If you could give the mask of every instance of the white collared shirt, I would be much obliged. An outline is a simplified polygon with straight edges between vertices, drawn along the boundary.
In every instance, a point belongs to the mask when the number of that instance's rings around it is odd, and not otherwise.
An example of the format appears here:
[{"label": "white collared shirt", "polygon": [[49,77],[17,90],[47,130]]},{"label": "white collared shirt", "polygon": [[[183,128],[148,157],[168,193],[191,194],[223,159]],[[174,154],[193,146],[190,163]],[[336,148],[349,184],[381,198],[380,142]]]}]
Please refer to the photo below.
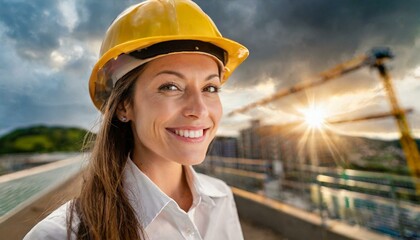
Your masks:
[{"label": "white collared shirt", "polygon": [[[132,207],[139,222],[146,232],[146,239],[155,240],[160,239],[222,240],[226,239],[239,240],[243,239],[242,233],[232,192],[230,188],[222,181],[202,174],[196,173],[191,166],[184,166],[189,186],[193,195],[193,204],[187,213],[181,209],[176,202],[164,193],[143,173],[139,169],[129,158],[124,171],[124,184],[127,196]],[[67,239],[66,219],[69,202],[56,210],[39,223],[23,238],[27,240],[38,239]],[[78,225],[78,219],[75,218],[73,227]],[[74,235],[71,239],[75,239]]]}]

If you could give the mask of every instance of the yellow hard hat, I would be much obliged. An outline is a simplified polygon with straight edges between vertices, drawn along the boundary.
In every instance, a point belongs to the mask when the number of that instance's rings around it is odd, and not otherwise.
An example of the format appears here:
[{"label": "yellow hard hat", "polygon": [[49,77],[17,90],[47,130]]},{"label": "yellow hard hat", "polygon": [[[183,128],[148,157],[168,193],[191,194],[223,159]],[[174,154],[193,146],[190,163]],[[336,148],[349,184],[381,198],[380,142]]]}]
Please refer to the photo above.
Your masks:
[{"label": "yellow hard hat", "polygon": [[[114,21],[108,29],[105,35],[100,52],[100,58],[93,68],[89,82],[89,90],[91,98],[95,106],[100,109],[107,98],[115,82],[110,75],[112,71],[116,66],[121,67],[121,63],[117,64],[110,64],[118,59],[123,60],[134,52],[144,49],[151,49],[160,44],[169,43],[173,46],[179,46],[177,51],[190,51],[188,47],[182,46],[185,42],[192,41],[209,45],[216,49],[211,49],[212,55],[218,55],[213,53],[223,51],[224,56],[218,57],[223,63],[224,69],[224,76],[221,83],[224,83],[234,70],[246,59],[249,54],[248,49],[239,43],[223,37],[210,17],[200,9],[200,7],[190,0],[148,0],[135,5],[131,6],[120,14]],[[168,46],[164,45],[155,49],[155,53],[151,55],[146,53],[144,59],[153,59],[156,55],[163,54],[168,54]],[[195,49],[200,49],[205,46],[196,46]]]}]

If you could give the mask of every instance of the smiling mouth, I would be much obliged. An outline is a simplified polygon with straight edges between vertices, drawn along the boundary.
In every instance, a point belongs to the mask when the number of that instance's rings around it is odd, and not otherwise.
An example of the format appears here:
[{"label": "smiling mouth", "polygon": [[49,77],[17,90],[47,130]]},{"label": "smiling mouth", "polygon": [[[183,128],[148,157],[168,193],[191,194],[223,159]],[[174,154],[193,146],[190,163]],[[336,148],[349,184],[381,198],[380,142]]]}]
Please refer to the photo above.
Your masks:
[{"label": "smiling mouth", "polygon": [[209,128],[205,128],[207,129],[192,130],[184,129],[166,129],[168,130],[176,135],[180,136],[181,137],[194,139],[203,137],[204,136],[206,132]]}]

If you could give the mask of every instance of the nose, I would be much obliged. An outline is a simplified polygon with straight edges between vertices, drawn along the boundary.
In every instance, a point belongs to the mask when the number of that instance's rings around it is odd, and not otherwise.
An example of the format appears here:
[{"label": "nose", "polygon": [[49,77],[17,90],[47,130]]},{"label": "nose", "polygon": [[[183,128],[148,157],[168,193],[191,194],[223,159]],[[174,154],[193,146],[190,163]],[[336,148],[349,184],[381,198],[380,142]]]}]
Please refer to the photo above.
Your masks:
[{"label": "nose", "polygon": [[205,117],[209,115],[208,108],[207,104],[201,91],[199,90],[195,90],[190,92],[189,92],[186,97],[187,98],[185,104],[185,106],[183,111],[183,115],[188,118],[194,118],[199,119]]}]

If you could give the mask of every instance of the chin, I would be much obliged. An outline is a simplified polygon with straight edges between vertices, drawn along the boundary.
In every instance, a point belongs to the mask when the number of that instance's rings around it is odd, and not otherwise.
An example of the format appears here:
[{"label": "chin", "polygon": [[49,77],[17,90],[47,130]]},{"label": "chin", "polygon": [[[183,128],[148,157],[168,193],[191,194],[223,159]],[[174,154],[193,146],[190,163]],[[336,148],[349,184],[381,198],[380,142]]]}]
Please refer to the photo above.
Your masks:
[{"label": "chin", "polygon": [[193,155],[184,155],[183,157],[179,158],[179,161],[176,161],[183,165],[196,165],[201,164],[204,160],[206,155],[204,154],[195,154]]},{"label": "chin", "polygon": [[166,159],[176,162],[183,165],[196,165],[201,164],[204,160],[206,156],[207,150],[209,148],[201,146],[189,147],[178,146],[178,148],[173,148],[169,151],[165,151],[164,155]]},{"label": "chin", "polygon": [[198,165],[202,163],[205,159],[205,157],[202,158],[197,161],[191,161],[191,163],[187,165]]}]

